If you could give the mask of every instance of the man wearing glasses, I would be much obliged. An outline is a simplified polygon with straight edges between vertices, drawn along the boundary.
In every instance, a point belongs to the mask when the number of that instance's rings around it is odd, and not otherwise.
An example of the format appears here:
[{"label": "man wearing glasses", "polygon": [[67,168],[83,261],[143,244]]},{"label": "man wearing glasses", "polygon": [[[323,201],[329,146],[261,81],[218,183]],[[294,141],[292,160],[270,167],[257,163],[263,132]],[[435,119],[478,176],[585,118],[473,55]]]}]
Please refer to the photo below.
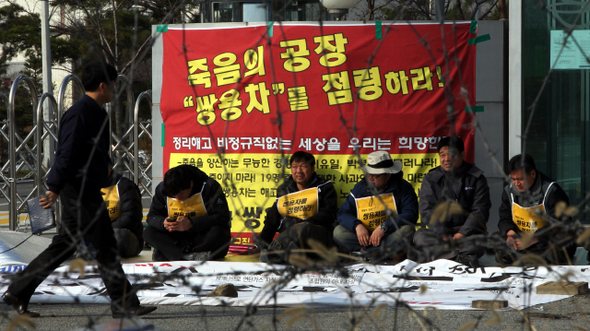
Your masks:
[{"label": "man wearing glasses", "polygon": [[424,177],[420,192],[420,205],[421,221],[423,225],[428,225],[428,229],[424,228],[416,232],[414,239],[420,253],[409,257],[420,262],[426,262],[438,259],[449,259],[473,267],[478,267],[478,259],[484,254],[486,240],[484,236],[487,232],[486,224],[488,220],[491,203],[487,181],[481,170],[474,165],[464,161],[465,156],[463,140],[458,136],[441,138],[437,147],[440,160],[440,166],[433,169]]},{"label": "man wearing glasses", "polygon": [[338,211],[337,219],[339,224],[334,231],[334,241],[342,249],[347,252],[359,252],[365,258],[374,262],[379,262],[398,257],[406,251],[414,233],[414,226],[418,218],[418,203],[416,194],[412,186],[403,179],[402,165],[400,161],[393,161],[388,153],[384,151],[379,151],[368,154],[367,164],[363,169],[366,174],[365,178],[356,184],[347,198]]}]

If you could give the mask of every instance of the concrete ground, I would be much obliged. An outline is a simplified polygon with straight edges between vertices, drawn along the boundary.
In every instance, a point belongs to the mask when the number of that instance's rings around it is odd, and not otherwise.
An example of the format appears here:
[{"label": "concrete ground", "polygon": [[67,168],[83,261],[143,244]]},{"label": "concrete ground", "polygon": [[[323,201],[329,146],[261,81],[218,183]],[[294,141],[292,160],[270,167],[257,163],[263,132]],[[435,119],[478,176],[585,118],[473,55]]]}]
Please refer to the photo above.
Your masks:
[{"label": "concrete ground", "polygon": [[[294,308],[266,308],[248,309],[244,307],[216,307],[161,305],[156,311],[142,318],[143,323],[154,326],[141,328],[141,330],[315,330],[504,330],[590,330],[590,320],[588,306],[589,296],[584,295],[530,308],[524,311],[507,310],[493,311],[412,310],[407,308],[394,309],[390,308],[378,309],[320,307]],[[69,305],[34,305],[29,308],[41,313],[41,317],[33,320],[36,330],[73,330],[87,328],[94,324],[97,331],[101,324],[117,321],[111,318],[108,305]],[[6,329],[17,315],[5,305],[0,305],[0,328]],[[22,324],[12,330],[30,330]]]}]

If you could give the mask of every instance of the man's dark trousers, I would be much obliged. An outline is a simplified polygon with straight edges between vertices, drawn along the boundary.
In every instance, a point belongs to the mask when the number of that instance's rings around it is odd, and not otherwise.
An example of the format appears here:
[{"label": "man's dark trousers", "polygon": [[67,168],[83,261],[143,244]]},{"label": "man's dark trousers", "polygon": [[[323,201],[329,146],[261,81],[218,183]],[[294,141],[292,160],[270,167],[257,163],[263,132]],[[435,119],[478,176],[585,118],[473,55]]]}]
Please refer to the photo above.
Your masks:
[{"label": "man's dark trousers", "polygon": [[60,198],[63,208],[61,224],[57,235],[53,237],[52,243],[19,274],[12,282],[8,290],[23,302],[28,303],[38,285],[75,252],[82,236],[88,239],[96,250],[96,259],[98,263],[100,273],[112,302],[111,307],[113,311],[121,311],[125,308],[139,306],[139,301],[124,273],[121,265],[116,256],[116,242],[108,213],[98,187],[88,187],[81,193],[77,186],[67,183],[60,193]]},{"label": "man's dark trousers", "polygon": [[228,251],[231,235],[228,230],[220,226],[213,226],[205,231],[198,232],[188,231],[177,231],[169,232],[161,231],[153,227],[147,227],[144,231],[144,240],[164,255],[168,261],[176,261],[183,260],[183,256],[188,253],[195,252],[211,252],[210,260],[220,259],[226,256]]}]

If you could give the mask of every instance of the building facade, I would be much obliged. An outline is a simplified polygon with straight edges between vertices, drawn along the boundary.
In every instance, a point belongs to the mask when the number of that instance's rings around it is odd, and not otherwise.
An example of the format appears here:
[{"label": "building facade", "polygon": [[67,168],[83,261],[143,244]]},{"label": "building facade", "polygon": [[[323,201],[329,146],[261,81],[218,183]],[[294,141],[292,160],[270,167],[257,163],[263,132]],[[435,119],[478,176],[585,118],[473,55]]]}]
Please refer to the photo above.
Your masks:
[{"label": "building facade", "polygon": [[590,6],[586,1],[549,0],[541,1],[525,0],[510,3],[510,91],[510,156],[524,151],[534,156],[538,169],[558,181],[570,197],[570,202],[576,205],[584,202],[590,187],[590,176],[587,170],[590,165],[590,146],[587,142],[590,134]]},{"label": "building facade", "polygon": [[318,0],[289,1],[283,0],[276,1],[260,0],[237,1],[235,0],[205,0],[201,1],[201,22],[208,23],[250,22],[273,21],[312,21],[326,18],[327,13],[322,7]]}]

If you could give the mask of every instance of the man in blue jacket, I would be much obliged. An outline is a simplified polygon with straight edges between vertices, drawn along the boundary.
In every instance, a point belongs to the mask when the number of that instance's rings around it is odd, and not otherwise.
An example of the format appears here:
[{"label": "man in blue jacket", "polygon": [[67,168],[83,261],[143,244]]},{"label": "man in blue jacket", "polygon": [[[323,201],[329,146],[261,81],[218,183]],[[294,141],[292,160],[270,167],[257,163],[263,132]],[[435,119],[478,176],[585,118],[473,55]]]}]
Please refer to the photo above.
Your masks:
[{"label": "man in blue jacket", "polygon": [[96,250],[96,258],[101,276],[111,300],[112,317],[119,318],[128,315],[142,315],[152,312],[157,307],[141,306],[135,291],[126,278],[120,263],[117,259],[117,246],[109,216],[101,194],[101,188],[108,185],[108,173],[111,163],[109,152],[110,147],[109,116],[103,106],[112,100],[117,73],[115,68],[105,63],[93,62],[84,68],[81,79],[86,91],[85,95],[64,113],[59,127],[58,142],[55,160],[48,176],[46,197],[41,198],[40,203],[44,208],[50,208],[59,195],[63,209],[59,231],[47,248],[27,266],[25,270],[15,277],[2,298],[4,302],[12,306],[19,314],[38,318],[38,313],[28,311],[28,302],[40,283],[75,252],[82,238],[86,238]]},{"label": "man in blue jacket", "polygon": [[364,168],[367,177],[356,184],[348,197],[338,210],[337,219],[339,224],[334,231],[334,242],[347,252],[362,251],[369,258],[379,255],[381,259],[394,258],[406,250],[411,242],[414,231],[414,226],[418,218],[418,203],[416,194],[412,186],[403,179],[402,165],[400,161],[393,161],[388,153],[384,151],[379,151],[368,154],[367,164]]}]

